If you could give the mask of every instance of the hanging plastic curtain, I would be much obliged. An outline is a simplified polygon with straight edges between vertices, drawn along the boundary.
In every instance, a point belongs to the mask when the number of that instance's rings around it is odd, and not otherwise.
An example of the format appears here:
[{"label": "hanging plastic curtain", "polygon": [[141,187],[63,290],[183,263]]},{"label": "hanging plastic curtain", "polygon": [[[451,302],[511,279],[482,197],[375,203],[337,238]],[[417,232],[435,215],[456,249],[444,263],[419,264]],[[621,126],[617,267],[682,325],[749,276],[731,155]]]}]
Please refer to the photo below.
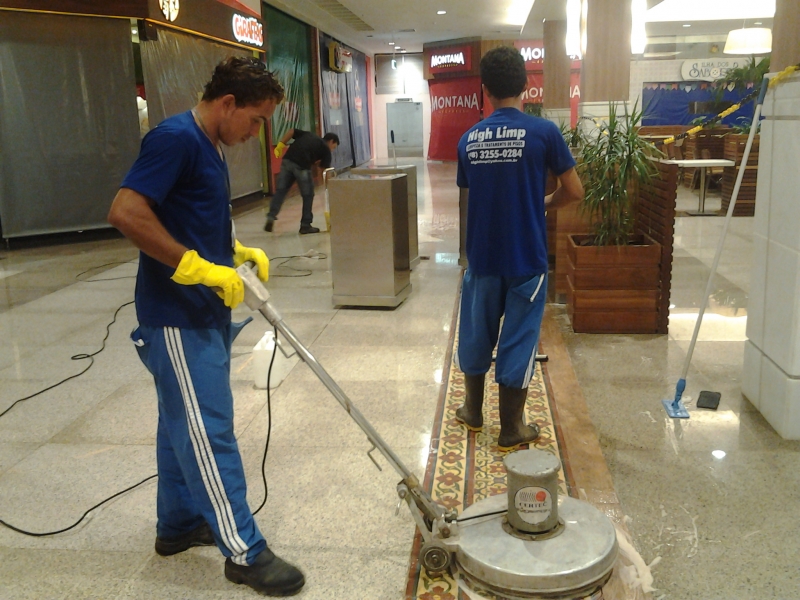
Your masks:
[{"label": "hanging plastic curtain", "polygon": [[346,75],[348,94],[348,104],[351,127],[354,158],[356,166],[369,161],[371,157],[371,151],[369,129],[370,125],[368,107],[367,72],[366,56],[360,52],[353,50],[353,70]]},{"label": "hanging plastic curtain", "polygon": [[272,140],[274,146],[290,128],[297,128],[314,132],[315,126],[311,69],[312,60],[308,26],[278,10],[263,4],[263,17],[267,31],[267,68],[274,72],[285,89],[285,100],[272,117]]},{"label": "hanging plastic curtain", "polygon": [[322,110],[324,133],[331,132],[339,135],[340,145],[334,153],[332,166],[336,169],[354,166],[354,156],[350,130],[350,116],[347,101],[347,86],[345,74],[331,70],[328,65],[329,45],[333,40],[328,36],[320,33],[320,47],[322,94]]}]

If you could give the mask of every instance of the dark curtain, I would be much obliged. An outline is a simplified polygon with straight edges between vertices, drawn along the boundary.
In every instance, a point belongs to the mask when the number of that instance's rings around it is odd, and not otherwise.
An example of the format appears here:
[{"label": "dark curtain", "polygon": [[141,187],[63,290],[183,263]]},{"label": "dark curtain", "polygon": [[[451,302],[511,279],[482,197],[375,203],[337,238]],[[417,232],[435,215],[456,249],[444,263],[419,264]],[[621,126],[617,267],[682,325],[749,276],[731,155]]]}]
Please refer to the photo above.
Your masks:
[{"label": "dark curtain", "polygon": [[[142,61],[150,128],[154,127],[167,117],[189,110],[196,105],[217,64],[230,56],[253,56],[249,51],[212,42],[203,38],[162,28],[158,28],[158,40],[141,42]],[[260,140],[253,138],[244,143],[223,148],[230,174],[232,198],[237,198],[263,189],[262,165],[262,150]]]},{"label": "dark curtain", "polygon": [[345,73],[339,73],[330,69],[329,64],[329,44],[335,40],[324,34],[320,34],[320,57],[322,88],[322,112],[324,133],[336,133],[340,140],[340,145],[333,153],[332,166],[337,169],[349,167],[355,165],[354,158],[353,144],[351,137],[350,113],[347,100],[347,78]]},{"label": "dark curtain", "polygon": [[367,70],[367,59],[363,53],[353,50],[353,71],[346,74],[346,78],[348,93],[348,104],[351,127],[351,135],[353,147],[354,163],[358,165],[369,161],[371,157],[368,105]]},{"label": "dark curtain", "polygon": [[0,20],[0,188],[0,227],[5,238],[107,227],[107,213],[120,183],[136,157],[140,141],[130,22],[126,20],[67,16],[3,11]]},{"label": "dark curtain", "polygon": [[276,74],[286,92],[286,98],[272,117],[272,141],[275,145],[290,128],[296,127],[308,131],[315,132],[315,122],[311,65],[312,60],[308,26],[269,5],[263,4],[263,18],[267,32],[267,67]]}]

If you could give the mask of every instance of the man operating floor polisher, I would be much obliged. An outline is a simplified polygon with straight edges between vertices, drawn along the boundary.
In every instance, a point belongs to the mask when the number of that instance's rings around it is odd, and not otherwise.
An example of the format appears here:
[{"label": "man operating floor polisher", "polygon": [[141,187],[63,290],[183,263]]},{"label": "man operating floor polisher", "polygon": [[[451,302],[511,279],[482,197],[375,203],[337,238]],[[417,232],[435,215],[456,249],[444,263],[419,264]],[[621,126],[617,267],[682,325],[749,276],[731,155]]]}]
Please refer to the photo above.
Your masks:
[{"label": "man operating floor polisher", "polygon": [[420,555],[422,565],[431,576],[449,571],[474,591],[487,593],[509,600],[544,598],[574,600],[592,597],[610,576],[618,551],[615,528],[604,514],[586,502],[558,495],[558,473],[561,462],[550,453],[538,450],[525,450],[508,454],[505,459],[508,476],[508,494],[493,497],[474,504],[460,515],[436,503],[335,382],[287,326],[278,312],[269,302],[270,294],[252,269],[253,263],[247,262],[236,269],[245,286],[244,302],[252,309],[260,312],[286,339],[365,433],[373,448],[377,448],[401,476],[397,489],[399,497],[407,503],[424,540]]},{"label": "man operating floor polisher", "polygon": [[231,215],[228,172],[220,144],[235,145],[257,136],[285,96],[282,86],[258,59],[231,57],[216,67],[199,103],[192,110],[167,118],[143,138],[140,155],[125,178],[109,212],[108,220],[141,250],[135,300],[139,325],[131,336],[142,361],[153,376],[158,395],[158,427],[156,447],[158,471],[156,551],[162,557],[177,554],[195,546],[216,545],[225,556],[225,576],[234,583],[245,584],[267,595],[285,596],[298,593],[306,581],[302,572],[271,553],[247,503],[244,471],[233,429],[233,399],[230,386],[231,345],[238,329],[231,324],[231,310],[243,299],[243,285],[233,266],[252,259],[260,265],[262,278],[268,278],[268,259],[261,249],[245,247],[236,240]]}]

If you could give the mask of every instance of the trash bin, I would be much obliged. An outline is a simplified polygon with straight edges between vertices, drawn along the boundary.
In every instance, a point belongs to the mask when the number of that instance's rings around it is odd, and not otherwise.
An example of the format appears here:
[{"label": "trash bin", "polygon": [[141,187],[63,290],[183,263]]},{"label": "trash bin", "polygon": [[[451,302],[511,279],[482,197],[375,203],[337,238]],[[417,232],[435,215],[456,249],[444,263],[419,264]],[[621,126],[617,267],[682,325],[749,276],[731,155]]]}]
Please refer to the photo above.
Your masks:
[{"label": "trash bin", "polygon": [[410,281],[407,176],[403,174],[389,175],[350,175],[328,180],[328,190],[331,218],[330,242],[334,306],[396,307],[408,297],[412,288]]},{"label": "trash bin", "polygon": [[366,167],[359,167],[351,169],[349,173],[361,175],[386,174],[407,174],[408,203],[409,256],[410,269],[414,269],[420,263],[418,239],[417,171],[415,165],[373,165]]}]

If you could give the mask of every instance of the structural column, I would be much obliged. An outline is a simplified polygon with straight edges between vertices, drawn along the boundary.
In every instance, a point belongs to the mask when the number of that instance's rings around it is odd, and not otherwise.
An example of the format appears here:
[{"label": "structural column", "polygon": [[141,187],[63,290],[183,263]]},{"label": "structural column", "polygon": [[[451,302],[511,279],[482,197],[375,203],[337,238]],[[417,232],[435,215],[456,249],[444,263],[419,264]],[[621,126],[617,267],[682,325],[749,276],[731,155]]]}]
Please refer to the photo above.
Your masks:
[{"label": "structural column", "polygon": [[795,0],[777,0],[776,7],[776,12],[773,22],[773,43],[770,68],[774,72],[779,72],[788,66],[800,63],[800,38],[797,34],[800,23],[800,4]]},{"label": "structural column", "polygon": [[579,114],[604,118],[608,113],[608,101],[627,102],[630,94],[631,30],[631,0],[585,0],[588,4],[586,27],[586,45],[581,70],[581,100]]},{"label": "structural column", "polygon": [[571,59],[567,56],[565,43],[567,27],[566,20],[547,20],[544,24],[544,46],[545,54],[543,66],[543,90],[544,106],[548,118],[557,123],[570,123],[570,89]]},{"label": "structural column", "polygon": [[[795,75],[769,90],[765,100],[761,131],[755,216],[753,227],[753,255],[747,323],[747,341],[745,345],[742,381],[742,392],[784,439],[800,439],[800,293],[800,239],[797,235],[797,225],[800,221],[800,205],[797,201],[797,191],[800,187],[800,173],[797,168],[800,152],[800,75]],[[771,69],[775,72],[800,61],[800,43],[795,35],[800,27],[800,7],[795,0],[778,0],[773,35],[773,49]]]}]

